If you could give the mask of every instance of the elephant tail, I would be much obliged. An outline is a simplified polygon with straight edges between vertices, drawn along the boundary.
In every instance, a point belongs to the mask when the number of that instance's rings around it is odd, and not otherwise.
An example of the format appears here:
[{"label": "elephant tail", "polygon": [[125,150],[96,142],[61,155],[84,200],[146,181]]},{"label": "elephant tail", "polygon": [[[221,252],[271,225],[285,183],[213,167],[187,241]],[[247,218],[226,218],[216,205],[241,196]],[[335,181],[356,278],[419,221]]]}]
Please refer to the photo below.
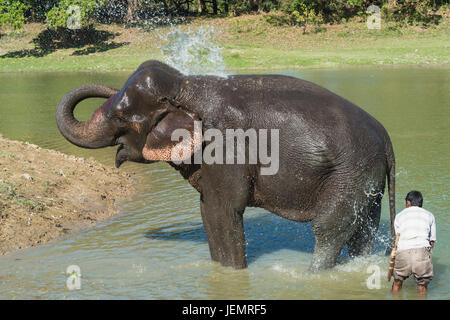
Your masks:
[{"label": "elephant tail", "polygon": [[394,224],[396,212],[395,211],[395,158],[392,144],[389,137],[387,137],[386,145],[387,171],[388,193],[389,197],[390,219],[391,224],[390,229],[391,230],[390,235],[389,245],[386,251],[386,254],[389,255],[394,245],[395,237],[395,229]]}]

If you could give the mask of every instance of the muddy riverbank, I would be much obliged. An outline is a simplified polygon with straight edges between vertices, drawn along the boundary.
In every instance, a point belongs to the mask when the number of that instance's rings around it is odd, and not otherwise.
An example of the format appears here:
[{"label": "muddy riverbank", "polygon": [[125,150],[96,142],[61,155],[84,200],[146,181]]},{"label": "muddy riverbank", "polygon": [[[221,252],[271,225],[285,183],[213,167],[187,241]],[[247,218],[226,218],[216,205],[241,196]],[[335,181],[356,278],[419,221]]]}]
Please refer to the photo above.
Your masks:
[{"label": "muddy riverbank", "polygon": [[32,144],[5,139],[0,134],[0,256],[13,250],[39,245],[45,243],[79,229],[88,227],[119,212],[115,204],[117,199],[129,197],[133,191],[133,182],[130,175],[110,167],[105,166],[93,159],[87,159],[74,157],[52,150],[44,149]]}]

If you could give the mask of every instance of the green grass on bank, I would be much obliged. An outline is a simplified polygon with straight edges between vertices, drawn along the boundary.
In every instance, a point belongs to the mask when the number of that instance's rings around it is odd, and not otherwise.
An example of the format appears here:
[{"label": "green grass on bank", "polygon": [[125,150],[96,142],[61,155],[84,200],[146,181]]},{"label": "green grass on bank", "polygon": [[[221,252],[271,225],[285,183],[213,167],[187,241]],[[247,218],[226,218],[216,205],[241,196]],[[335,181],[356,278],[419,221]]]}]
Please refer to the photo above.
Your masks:
[{"label": "green grass on bank", "polygon": [[[382,30],[369,30],[364,22],[353,21],[338,25],[324,25],[320,27],[310,27],[308,34],[302,34],[302,28],[291,26],[272,26],[266,22],[263,15],[253,15],[232,18],[196,19],[178,28],[194,30],[200,26],[211,25],[218,31],[216,41],[223,49],[224,60],[228,69],[279,69],[310,68],[370,65],[446,64],[450,63],[450,31],[448,18],[444,18],[440,24],[426,29],[418,27],[399,27],[393,24],[382,24]],[[39,24],[27,24],[21,33],[15,34],[7,30],[0,31],[0,72],[29,71],[66,71],[75,70],[84,71],[93,70],[100,71],[133,70],[144,60],[162,58],[160,46],[164,43],[164,35],[171,30],[168,26],[150,31],[130,28],[126,29],[116,25],[99,25],[95,27],[104,40],[75,48],[65,47],[57,42],[53,42],[54,49],[44,53],[38,52],[34,39],[44,32],[46,26]]]}]

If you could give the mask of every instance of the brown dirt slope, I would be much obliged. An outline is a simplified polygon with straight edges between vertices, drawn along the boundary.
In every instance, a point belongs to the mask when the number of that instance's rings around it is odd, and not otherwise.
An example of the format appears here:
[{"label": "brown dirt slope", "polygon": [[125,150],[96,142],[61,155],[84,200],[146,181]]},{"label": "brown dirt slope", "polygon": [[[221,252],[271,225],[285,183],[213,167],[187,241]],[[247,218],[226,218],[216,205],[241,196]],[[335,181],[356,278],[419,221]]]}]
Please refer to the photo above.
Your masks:
[{"label": "brown dirt slope", "polygon": [[114,201],[119,198],[130,197],[133,190],[133,183],[130,175],[105,166],[92,159],[87,160],[68,155],[52,150],[43,149],[35,145],[6,139],[0,135],[0,255],[14,250],[42,244],[75,230],[89,226],[118,212]]}]

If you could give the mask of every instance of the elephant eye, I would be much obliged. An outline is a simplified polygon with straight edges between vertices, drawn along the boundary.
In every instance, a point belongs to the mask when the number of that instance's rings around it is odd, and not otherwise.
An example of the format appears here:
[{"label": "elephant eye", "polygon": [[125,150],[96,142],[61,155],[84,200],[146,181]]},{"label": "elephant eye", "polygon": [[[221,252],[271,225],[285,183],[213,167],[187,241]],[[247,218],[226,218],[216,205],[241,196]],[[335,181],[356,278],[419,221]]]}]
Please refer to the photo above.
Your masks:
[{"label": "elephant eye", "polygon": [[126,122],[125,119],[120,116],[117,116],[114,118],[117,124],[118,123],[120,125],[126,124],[124,123]]}]

